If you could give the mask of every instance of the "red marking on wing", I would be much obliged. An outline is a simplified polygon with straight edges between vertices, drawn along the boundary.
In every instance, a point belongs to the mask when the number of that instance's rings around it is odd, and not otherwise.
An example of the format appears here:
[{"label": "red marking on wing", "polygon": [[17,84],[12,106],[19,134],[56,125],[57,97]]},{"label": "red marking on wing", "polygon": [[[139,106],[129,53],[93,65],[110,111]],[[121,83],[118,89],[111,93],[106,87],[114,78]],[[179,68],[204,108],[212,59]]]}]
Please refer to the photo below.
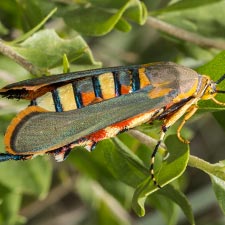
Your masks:
[{"label": "red marking on wing", "polygon": [[98,142],[102,140],[107,138],[108,137],[107,135],[107,131],[105,129],[101,129],[103,130],[100,130],[92,134],[85,137],[86,139],[96,142]]},{"label": "red marking on wing", "polygon": [[129,86],[121,85],[121,94],[129,94],[129,93],[131,89],[131,87]]}]

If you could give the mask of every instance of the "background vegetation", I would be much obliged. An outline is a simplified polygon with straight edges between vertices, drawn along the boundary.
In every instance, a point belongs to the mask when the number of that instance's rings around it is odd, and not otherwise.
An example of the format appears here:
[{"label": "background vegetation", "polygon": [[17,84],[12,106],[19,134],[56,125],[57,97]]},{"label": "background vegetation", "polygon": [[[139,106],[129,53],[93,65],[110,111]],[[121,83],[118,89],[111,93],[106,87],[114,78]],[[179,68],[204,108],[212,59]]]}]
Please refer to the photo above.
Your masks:
[{"label": "background vegetation", "polygon": [[[169,158],[162,161],[165,152],[162,148],[157,158],[156,167],[159,183],[166,186],[159,190],[149,181],[148,167],[152,149],[159,136],[160,123],[156,122],[151,126],[142,126],[136,130],[120,135],[116,139],[100,142],[94,151],[90,153],[81,148],[74,150],[65,162],[57,163],[48,155],[22,162],[5,162],[0,164],[0,223],[5,225],[24,224],[34,225],[61,224],[118,224],[123,225],[136,224],[140,225],[151,224],[195,224],[225,224],[225,171],[223,159],[225,158],[224,119],[224,109],[208,101],[199,104],[200,110],[184,129],[182,135],[192,140],[190,146],[180,143],[175,136],[177,125],[173,126],[168,133],[165,143],[170,153]],[[0,34],[2,39],[0,43],[0,86],[28,78],[63,72],[63,55],[67,54],[71,71],[83,70],[93,68],[144,63],[156,61],[172,61],[196,69],[202,74],[207,74],[216,80],[225,73],[225,0],[219,0],[160,0],[156,1],[122,0],[9,0],[0,2]],[[10,121],[17,113],[28,105],[28,101],[16,101],[0,98],[0,151],[4,152],[3,135]],[[225,102],[225,97],[218,96],[219,100]],[[225,82],[219,86],[225,90]]]}]

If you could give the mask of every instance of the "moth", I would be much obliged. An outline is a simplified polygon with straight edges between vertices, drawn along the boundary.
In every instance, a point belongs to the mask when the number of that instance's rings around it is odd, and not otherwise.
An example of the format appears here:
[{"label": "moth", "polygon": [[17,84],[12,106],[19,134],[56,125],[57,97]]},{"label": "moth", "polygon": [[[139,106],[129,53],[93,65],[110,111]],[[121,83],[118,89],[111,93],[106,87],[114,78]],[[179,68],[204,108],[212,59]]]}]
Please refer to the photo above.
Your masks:
[{"label": "moth", "polygon": [[57,161],[63,161],[74,147],[83,146],[89,150],[93,149],[96,143],[104,139],[113,137],[120,133],[145,123],[149,123],[155,120],[162,120],[163,123],[159,140],[152,154],[152,162],[150,168],[150,172],[156,185],[153,168],[154,162],[154,158],[168,128],[174,124],[179,118],[184,117],[177,131],[177,135],[180,140],[186,143],[188,142],[181,137],[180,131],[188,119],[196,112],[198,108],[197,104],[199,100],[204,100],[211,99],[217,104],[225,106],[225,103],[220,102],[214,97],[219,93],[225,93],[225,91],[217,89],[217,85],[225,79],[225,74],[217,81],[211,80],[209,76],[199,74],[195,71],[189,68],[170,62],[160,62],[140,65],[113,67],[74,72],[31,79],[7,85],[0,90],[0,95],[3,97],[19,99],[25,99],[30,101],[30,105],[18,114],[11,122],[5,134],[4,141],[7,153],[0,153],[0,161],[15,160],[23,160],[30,159],[37,155],[46,153],[54,156]]}]

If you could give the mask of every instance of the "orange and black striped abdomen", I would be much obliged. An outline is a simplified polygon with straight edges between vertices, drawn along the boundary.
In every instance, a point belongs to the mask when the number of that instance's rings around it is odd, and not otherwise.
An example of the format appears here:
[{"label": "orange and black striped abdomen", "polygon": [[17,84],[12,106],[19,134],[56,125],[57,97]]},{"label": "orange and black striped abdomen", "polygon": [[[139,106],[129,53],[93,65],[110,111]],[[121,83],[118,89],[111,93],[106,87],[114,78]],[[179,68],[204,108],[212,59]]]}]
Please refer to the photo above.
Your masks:
[{"label": "orange and black striped abdomen", "polygon": [[119,70],[113,71],[83,78],[74,79],[69,83],[55,89],[36,99],[36,104],[46,109],[51,111],[55,111],[59,112],[72,110],[84,107],[88,105],[96,103],[109,99],[134,92],[139,90],[145,87],[150,84],[150,82],[145,73],[145,67],[137,68]]}]

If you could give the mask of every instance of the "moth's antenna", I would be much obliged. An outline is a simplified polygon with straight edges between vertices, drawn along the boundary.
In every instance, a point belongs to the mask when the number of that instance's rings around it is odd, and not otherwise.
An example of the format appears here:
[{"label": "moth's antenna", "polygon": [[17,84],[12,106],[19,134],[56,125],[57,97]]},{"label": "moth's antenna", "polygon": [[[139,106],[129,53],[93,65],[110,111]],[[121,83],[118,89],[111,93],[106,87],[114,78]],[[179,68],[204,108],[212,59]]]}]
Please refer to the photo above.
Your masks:
[{"label": "moth's antenna", "polygon": [[[224,79],[225,81],[225,74],[223,75],[214,83],[218,84],[222,82]],[[217,93],[221,93],[224,94],[225,92],[225,90],[218,90],[214,91]]]},{"label": "moth's antenna", "polygon": [[214,83],[218,84],[222,82],[225,78],[225,74],[223,75]]},{"label": "moth's antenna", "polygon": [[216,93],[225,93],[225,90],[216,90]]}]

